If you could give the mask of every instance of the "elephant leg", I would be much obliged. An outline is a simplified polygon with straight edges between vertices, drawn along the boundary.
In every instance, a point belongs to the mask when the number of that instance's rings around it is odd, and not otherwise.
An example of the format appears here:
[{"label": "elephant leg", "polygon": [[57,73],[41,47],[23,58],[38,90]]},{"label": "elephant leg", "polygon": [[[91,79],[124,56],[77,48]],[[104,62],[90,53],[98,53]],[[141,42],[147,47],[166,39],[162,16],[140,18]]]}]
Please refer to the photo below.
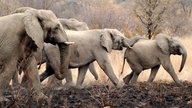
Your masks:
[{"label": "elephant leg", "polygon": [[40,76],[40,82],[41,82],[47,78],[48,77],[54,74],[54,71],[49,64],[46,63],[46,69]]},{"label": "elephant leg", "polygon": [[154,79],[159,69],[160,65],[158,65],[156,66],[151,69],[151,73],[149,78],[147,82],[152,82]]},{"label": "elephant leg", "polygon": [[89,65],[84,65],[86,66],[79,67],[78,70],[78,76],[76,85],[77,87],[81,86],[85,78],[86,73],[88,69]]},{"label": "elephant leg", "polygon": [[177,74],[176,76],[176,74],[170,61],[170,59],[166,60],[162,63],[163,68],[168,72],[175,82],[179,85],[181,85],[180,79],[179,81]]},{"label": "elephant leg", "polygon": [[18,86],[19,85],[18,72],[17,70],[16,70],[12,79],[12,86]]},{"label": "elephant leg", "polygon": [[132,72],[123,78],[124,83],[127,84],[128,84],[132,77],[134,72],[132,70]]},{"label": "elephant leg", "polygon": [[48,78],[47,87],[50,88],[55,88],[63,86],[62,85],[62,80],[59,80],[53,75]]},{"label": "elephant leg", "polygon": [[98,80],[98,75],[96,71],[93,63],[90,63],[89,65],[89,69],[92,74],[95,78],[95,80]]},{"label": "elephant leg", "polygon": [[[24,74],[21,80],[21,85],[28,88],[29,87],[33,86],[31,85],[30,84],[27,76],[28,75]],[[25,73],[25,69],[24,72]]]},{"label": "elephant leg", "polygon": [[134,70],[133,75],[130,81],[131,84],[135,84],[137,81],[138,77],[141,72],[142,71],[135,71]]},{"label": "elephant leg", "polygon": [[9,84],[14,75],[16,67],[17,61],[13,59],[10,58],[10,60],[13,60],[9,62],[8,63],[7,62],[5,66],[5,63],[0,64],[1,65],[0,69],[0,101],[2,101],[2,97],[1,96],[3,96],[4,91],[6,91],[9,86]]},{"label": "elephant leg", "polygon": [[108,54],[103,54],[105,53],[101,54],[103,53],[99,54],[96,56],[96,59],[98,63],[101,68],[109,78],[115,86],[121,86],[118,79],[115,74],[112,67],[110,61],[109,63],[109,59],[107,55]]},{"label": "elephant leg", "polygon": [[[24,74],[21,81],[21,85],[26,87],[28,83],[27,82],[28,80],[26,74]],[[29,87],[30,87],[30,86],[29,85]]]},{"label": "elephant leg", "polygon": [[72,82],[73,78],[72,80],[72,74],[70,69],[67,73],[64,73],[66,77],[66,83],[68,84],[72,84],[73,80]]},{"label": "elephant leg", "polygon": [[35,56],[30,56],[32,57],[29,57],[25,67],[24,70],[26,76],[30,83],[30,86],[28,88],[29,90],[33,89],[34,90],[33,92],[33,96],[32,94],[33,99],[37,100],[40,99],[47,98],[41,91],[41,86],[39,76],[38,74],[37,63],[34,57]]}]

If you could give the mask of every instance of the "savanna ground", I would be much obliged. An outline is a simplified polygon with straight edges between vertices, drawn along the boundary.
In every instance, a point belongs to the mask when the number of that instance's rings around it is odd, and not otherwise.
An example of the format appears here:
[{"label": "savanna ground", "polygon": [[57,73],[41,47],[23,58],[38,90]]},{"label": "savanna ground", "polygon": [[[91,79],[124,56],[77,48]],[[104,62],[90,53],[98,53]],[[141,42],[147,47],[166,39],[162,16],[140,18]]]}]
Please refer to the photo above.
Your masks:
[{"label": "savanna ground", "polygon": [[[172,79],[169,75],[164,69],[160,68],[160,69],[156,77],[154,82],[150,84],[145,82],[148,78],[151,70],[147,70],[141,73],[139,77],[137,85],[125,85],[121,88],[114,87],[108,79],[104,73],[98,66],[95,62],[96,69],[99,75],[99,80],[95,81],[93,76],[88,72],[82,89],[78,89],[74,87],[68,88],[63,87],[62,89],[49,88],[45,86],[47,81],[42,82],[43,87],[43,91],[48,97],[48,101],[41,100],[39,101],[35,101],[31,99],[32,92],[18,86],[10,88],[5,95],[10,100],[0,104],[1,107],[19,108],[28,107],[51,107],[55,108],[59,107],[66,108],[80,108],[78,107],[87,108],[96,108],[107,107],[107,108],[111,107],[115,108],[140,107],[181,107],[188,108],[192,107],[192,82],[191,63],[192,55],[190,55],[192,52],[192,46],[190,42],[192,39],[192,37],[183,37],[182,41],[187,49],[188,53],[188,56],[185,67],[181,73],[178,72],[181,60],[181,56],[170,56],[175,70],[180,80],[182,80],[183,86],[179,86],[174,83]],[[122,65],[123,57],[123,52],[118,51],[114,51],[109,55],[114,69],[121,82],[123,77],[127,75],[131,71],[127,63],[124,69],[124,74],[120,75]],[[73,79],[75,83],[77,78],[77,70],[73,69]],[[40,71],[44,71],[44,66],[43,66]]]}]

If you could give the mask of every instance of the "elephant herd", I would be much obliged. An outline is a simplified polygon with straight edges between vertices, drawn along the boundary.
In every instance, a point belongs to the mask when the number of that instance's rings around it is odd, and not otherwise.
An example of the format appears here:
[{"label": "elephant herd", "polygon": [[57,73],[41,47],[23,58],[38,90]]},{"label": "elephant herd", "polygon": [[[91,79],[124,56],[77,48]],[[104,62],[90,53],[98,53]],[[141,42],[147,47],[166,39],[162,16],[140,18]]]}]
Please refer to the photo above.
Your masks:
[{"label": "elephant herd", "polygon": [[[0,17],[0,93],[0,101],[7,99],[3,95],[4,91],[8,88],[10,81],[17,82],[18,73],[25,72],[21,83],[25,84],[26,81],[30,83],[26,85],[28,89],[33,89],[36,95],[31,96],[35,99],[41,99],[46,97],[41,90],[41,81],[54,74],[55,78],[61,80],[65,78],[68,85],[72,84],[72,75],[70,69],[74,68],[78,68],[78,76],[76,86],[80,87],[84,81],[85,75],[88,69],[94,75],[95,79],[99,79],[94,67],[93,62],[96,61],[104,72],[115,86],[122,86],[114,73],[112,66],[108,57],[108,54],[113,50],[122,50],[126,48],[124,59],[124,64],[126,59],[132,71],[132,72],[123,79],[126,84],[136,82],[138,77],[142,70],[151,69],[151,74],[148,80],[149,82],[153,81],[161,64],[177,84],[181,84],[174,70],[170,60],[170,55],[173,54],[182,55],[182,60],[180,68],[180,72],[183,68],[187,57],[187,51],[179,40],[164,34],[158,34],[155,40],[149,40],[142,36],[136,36],[129,39],[117,29],[89,29],[86,23],[77,20],[72,18],[72,19],[57,18],[53,12],[49,10],[44,10],[27,7],[22,7],[17,9],[9,15]],[[42,63],[46,63],[46,69],[39,77],[37,65],[41,65]]]}]

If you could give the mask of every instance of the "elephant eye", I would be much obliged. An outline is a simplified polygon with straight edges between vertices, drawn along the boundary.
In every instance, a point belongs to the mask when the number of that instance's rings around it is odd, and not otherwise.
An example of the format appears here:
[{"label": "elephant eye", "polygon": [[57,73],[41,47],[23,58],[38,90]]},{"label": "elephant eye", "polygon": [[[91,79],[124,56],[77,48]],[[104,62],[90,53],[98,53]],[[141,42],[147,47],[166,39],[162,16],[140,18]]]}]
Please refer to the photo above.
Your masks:
[{"label": "elephant eye", "polygon": [[54,29],[53,27],[53,32],[59,31],[57,30],[60,28],[56,27]]},{"label": "elephant eye", "polygon": [[39,17],[38,20],[41,24],[43,22],[43,18]]},{"label": "elephant eye", "polygon": [[54,29],[54,31],[57,31],[59,28],[60,26],[61,25],[57,24]]},{"label": "elephant eye", "polygon": [[123,43],[123,39],[122,39],[118,42],[122,44]]}]

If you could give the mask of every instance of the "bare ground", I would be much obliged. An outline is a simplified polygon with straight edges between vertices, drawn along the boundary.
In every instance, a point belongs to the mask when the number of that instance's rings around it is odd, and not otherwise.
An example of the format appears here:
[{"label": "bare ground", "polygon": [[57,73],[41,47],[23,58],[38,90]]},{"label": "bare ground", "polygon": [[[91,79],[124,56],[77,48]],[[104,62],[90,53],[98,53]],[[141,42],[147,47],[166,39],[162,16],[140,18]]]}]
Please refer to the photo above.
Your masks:
[{"label": "bare ground", "polygon": [[32,94],[25,89],[18,87],[12,88],[5,93],[5,95],[10,101],[2,102],[0,103],[0,107],[19,108],[33,107],[38,108],[36,107],[45,108],[56,108],[60,107],[65,108],[101,108],[109,106],[112,108],[132,108],[136,107],[140,108],[147,107],[153,107],[160,108],[171,107],[178,108],[176,107],[188,108],[192,108],[192,82],[183,82],[183,86],[178,86],[174,83],[156,82],[149,84],[145,82],[141,82],[136,85],[126,85],[121,88],[112,87],[108,85],[94,85],[83,89],[79,89],[72,87],[67,89],[57,90],[52,90],[45,87],[43,90],[44,92],[49,98],[47,101],[43,100],[37,101],[32,100],[29,94]]}]

